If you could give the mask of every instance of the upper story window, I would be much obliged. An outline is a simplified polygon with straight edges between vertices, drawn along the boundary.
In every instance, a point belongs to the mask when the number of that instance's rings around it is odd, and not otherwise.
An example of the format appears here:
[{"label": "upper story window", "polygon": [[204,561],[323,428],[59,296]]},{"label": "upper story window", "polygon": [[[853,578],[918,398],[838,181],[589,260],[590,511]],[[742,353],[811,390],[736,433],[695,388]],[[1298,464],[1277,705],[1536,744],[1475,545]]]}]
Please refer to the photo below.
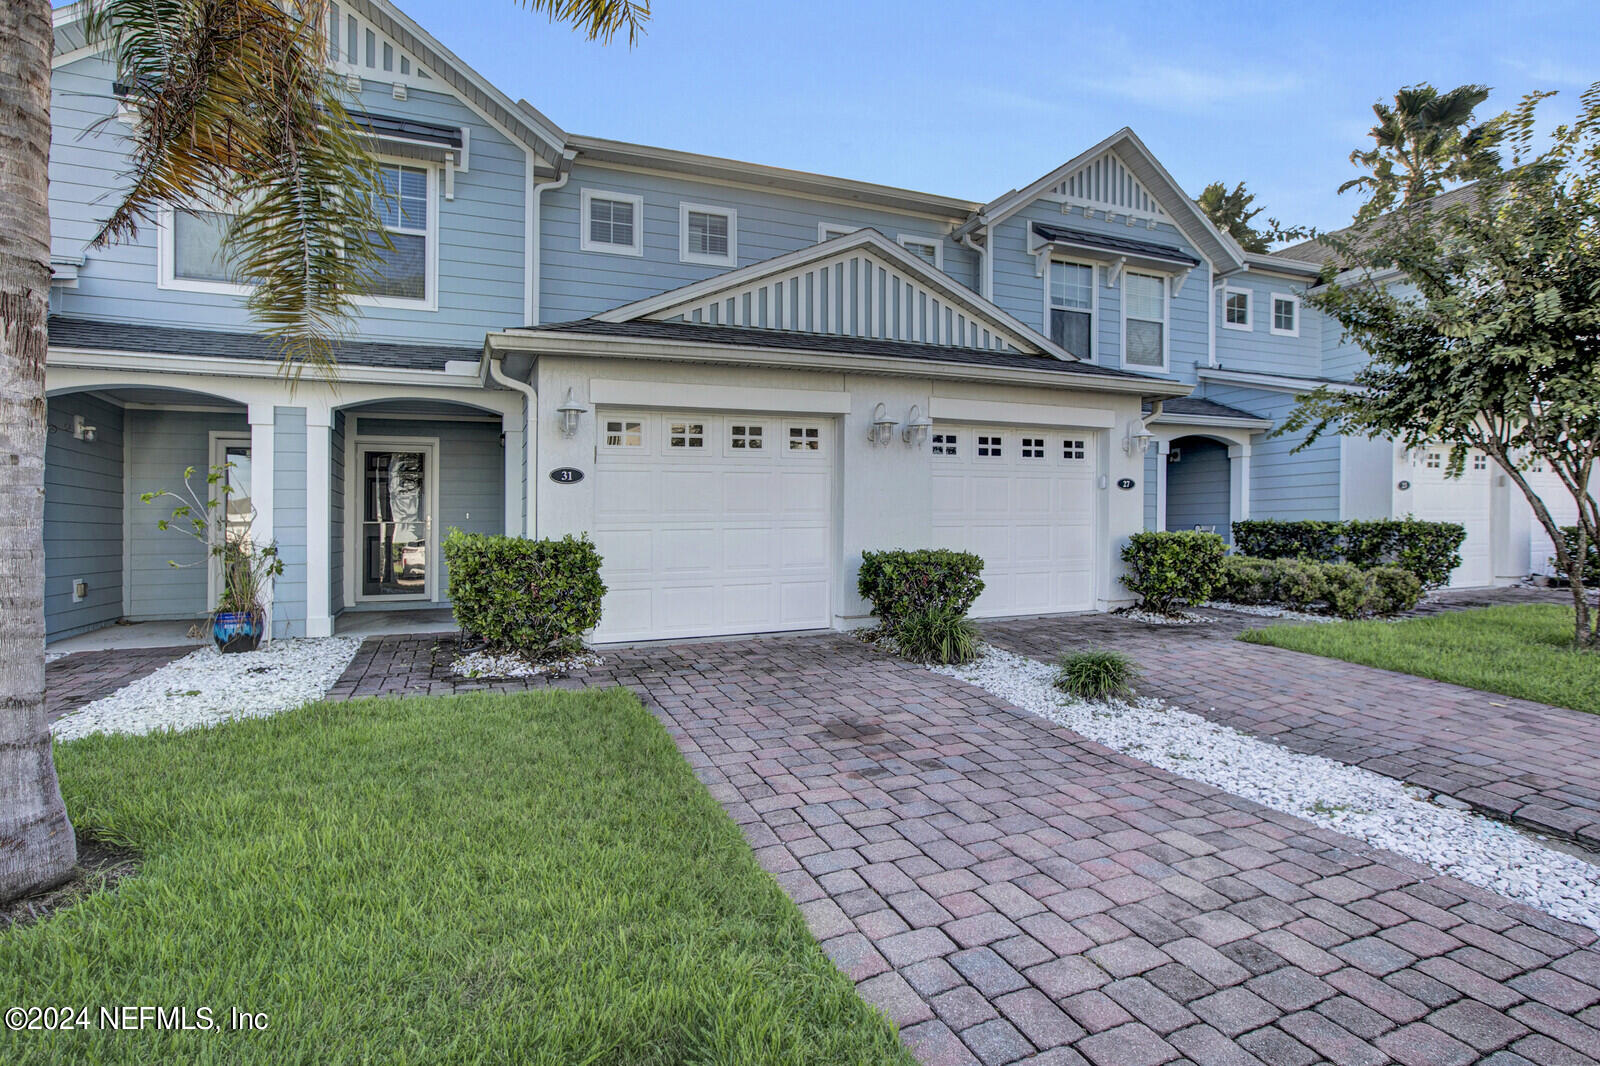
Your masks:
[{"label": "upper story window", "polygon": [[1073,355],[1086,360],[1092,358],[1092,344],[1094,299],[1094,267],[1087,265],[1053,260],[1050,265],[1049,294],[1049,332],[1052,340]]},{"label": "upper story window", "polygon": [[643,256],[642,233],[643,200],[641,196],[584,188],[581,195],[581,225],[580,246],[583,251],[596,251],[639,256]]},{"label": "upper story window", "polygon": [[174,209],[163,214],[160,253],[160,287],[231,294],[247,294],[249,289],[236,281],[236,265],[228,261],[223,249],[233,215],[218,211]]},{"label": "upper story window", "polygon": [[1225,289],[1223,299],[1223,324],[1226,328],[1248,330],[1252,329],[1252,302],[1250,290]]},{"label": "upper story window", "polygon": [[684,262],[731,266],[737,263],[737,234],[736,213],[733,209],[686,203],[680,203],[680,260]]},{"label": "upper story window", "polygon": [[1270,332],[1274,335],[1287,336],[1298,336],[1299,328],[1299,297],[1295,296],[1275,293],[1272,297],[1272,315]]},{"label": "upper story window", "polygon": [[936,269],[942,269],[942,241],[903,234],[897,237],[898,243],[907,251]]},{"label": "upper story window", "polygon": [[385,249],[374,233],[374,248],[377,258],[367,296],[380,304],[396,302],[406,305],[431,302],[434,298],[433,263],[434,225],[432,207],[432,174],[429,169],[396,163],[379,163],[380,187],[372,192],[374,211],[393,249]]},{"label": "upper story window", "polygon": [[1124,365],[1162,369],[1166,369],[1167,315],[1166,281],[1162,276],[1143,274],[1124,270]]}]

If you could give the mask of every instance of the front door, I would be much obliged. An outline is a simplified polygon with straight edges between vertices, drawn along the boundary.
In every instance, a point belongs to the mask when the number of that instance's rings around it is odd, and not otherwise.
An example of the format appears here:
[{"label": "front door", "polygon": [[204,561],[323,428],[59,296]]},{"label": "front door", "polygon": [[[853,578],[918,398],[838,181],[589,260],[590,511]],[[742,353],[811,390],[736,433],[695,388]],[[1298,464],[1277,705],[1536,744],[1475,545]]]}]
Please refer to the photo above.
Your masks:
[{"label": "front door", "polygon": [[363,487],[362,508],[359,516],[358,547],[361,568],[357,590],[358,600],[433,599],[435,556],[432,516],[435,488],[435,451],[431,444],[388,444],[364,444],[357,448],[357,460]]},{"label": "front door", "polygon": [[[248,545],[254,510],[251,492],[251,440],[249,436],[214,435],[211,440],[210,466],[213,470],[222,469],[221,479],[212,489],[212,496],[221,512],[210,524],[214,543],[224,538],[229,542]],[[221,558],[213,552],[208,563],[208,603],[215,607],[222,589]]]}]

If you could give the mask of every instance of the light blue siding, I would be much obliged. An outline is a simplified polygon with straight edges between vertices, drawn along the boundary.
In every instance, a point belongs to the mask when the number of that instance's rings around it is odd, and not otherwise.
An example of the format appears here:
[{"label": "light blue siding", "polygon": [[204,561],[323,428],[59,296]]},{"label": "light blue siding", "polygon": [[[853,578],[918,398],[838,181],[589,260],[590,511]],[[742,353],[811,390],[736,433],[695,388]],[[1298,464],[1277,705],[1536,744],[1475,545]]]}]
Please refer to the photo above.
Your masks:
[{"label": "light blue siding", "polygon": [[128,436],[127,497],[129,617],[135,620],[199,618],[214,606],[207,602],[207,561],[205,548],[183,533],[157,529],[157,521],[171,516],[173,501],[141,502],[142,493],[164,490],[182,492],[184,469],[194,467],[193,485],[204,495],[210,452],[210,434],[215,431],[249,436],[249,426],[243,413],[127,409],[124,424]]},{"label": "light blue siding", "polygon": [[[84,253],[86,243],[115,204],[125,160],[127,127],[112,119],[116,106],[111,94],[112,65],[92,56],[54,71],[52,81],[53,134],[50,173],[53,253],[87,256],[76,288],[55,290],[51,308],[58,313],[118,321],[226,329],[248,329],[243,297],[158,288],[157,227],[144,225],[133,241]],[[437,311],[364,307],[351,336],[428,343],[481,344],[485,332],[523,322],[525,153],[448,94],[412,89],[406,102],[393,100],[387,86],[369,85],[356,104],[367,111],[469,128],[471,171],[456,174],[454,200],[444,200],[442,178],[434,200],[439,214]]]},{"label": "light blue siding", "polygon": [[[735,209],[738,265],[745,266],[816,244],[820,222],[877,229],[893,240],[902,234],[943,241],[943,270],[966,287],[976,286],[973,255],[946,237],[955,222],[857,206],[810,200],[797,196],[713,185],[673,176],[610,169],[578,163],[566,187],[543,194],[541,217],[541,322],[555,322],[578,319],[725,272],[729,267],[680,262],[680,202],[688,202]],[[643,197],[642,256],[581,250],[581,202],[584,188]]]},{"label": "light blue siding", "polygon": [[[124,419],[122,409],[90,395],[70,394],[52,398],[48,403],[44,500],[45,584],[44,590],[46,638],[51,640],[105,626],[123,616]],[[96,429],[94,441],[74,439],[72,430],[75,415]],[[82,601],[73,603],[73,585],[76,580],[86,581],[88,591]]]},{"label": "light blue siding", "polygon": [[1143,469],[1143,529],[1148,530],[1156,530],[1158,513],[1157,502],[1157,475],[1160,459],[1153,445],[1146,454]]},{"label": "light blue siding", "polygon": [[284,570],[274,583],[272,613],[274,637],[297,637],[305,635],[307,592],[306,572],[307,552],[307,425],[304,407],[274,407],[273,508],[273,534]]},{"label": "light blue siding", "polygon": [[[1255,437],[1251,462],[1251,489],[1250,512],[1252,518],[1336,520],[1340,517],[1340,450],[1338,437],[1329,433],[1303,452],[1293,451],[1304,439],[1305,433],[1285,435],[1262,435]],[[1204,397],[1280,423],[1296,405],[1293,395],[1246,388],[1208,386]]]},{"label": "light blue siding", "polygon": [[[503,451],[500,439],[501,427],[498,421],[454,421],[393,418],[360,417],[357,422],[357,437],[435,438],[438,442],[438,467],[437,477],[439,527],[434,533],[440,542],[452,527],[471,533],[498,534],[504,532],[504,496]],[[448,600],[448,572],[441,557],[441,571],[437,596],[440,602]],[[352,492],[362,492],[358,475],[350,480]],[[359,498],[351,498],[347,506],[359,509]],[[378,604],[364,606],[398,607],[404,604]]]},{"label": "light blue siding", "polygon": [[344,607],[345,542],[344,538],[346,486],[345,433],[346,415],[341,411],[336,411],[332,418],[330,451],[331,463],[329,487],[330,493],[329,517],[330,613],[336,616]]},{"label": "light blue siding", "polygon": [[1174,440],[1171,447],[1180,454],[1178,461],[1167,463],[1167,529],[1176,531],[1193,529],[1197,526],[1211,526],[1231,542],[1230,513],[1230,462],[1225,445],[1206,438],[1190,436]]},{"label": "light blue siding", "polygon": [[1224,296],[1219,291],[1216,306],[1216,342],[1218,363],[1223,369],[1304,377],[1321,377],[1322,315],[1301,301],[1299,335],[1295,337],[1271,334],[1272,295],[1302,295],[1304,287],[1302,282],[1252,271],[1226,279],[1226,288],[1249,291],[1251,301],[1251,329],[1245,330],[1225,325]]}]

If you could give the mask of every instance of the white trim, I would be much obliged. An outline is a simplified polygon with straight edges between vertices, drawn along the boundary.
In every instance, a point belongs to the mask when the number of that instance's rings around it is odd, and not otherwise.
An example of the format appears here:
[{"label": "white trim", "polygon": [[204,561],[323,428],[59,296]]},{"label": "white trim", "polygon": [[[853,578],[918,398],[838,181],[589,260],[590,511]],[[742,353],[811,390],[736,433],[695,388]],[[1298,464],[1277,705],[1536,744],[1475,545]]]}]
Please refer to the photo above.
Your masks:
[{"label": "white trim", "polygon": [[[440,238],[440,220],[437,190],[438,178],[438,165],[417,160],[378,155],[374,157],[380,165],[392,165],[425,171],[426,181],[425,278],[425,296],[422,300],[385,296],[353,296],[350,301],[356,305],[388,309],[436,312],[438,308],[438,262]],[[394,227],[396,233],[415,236],[414,232]]]},{"label": "white trim", "polygon": [[[1223,285],[1221,298],[1222,316],[1220,324],[1225,329],[1248,332],[1253,331],[1254,323],[1255,292],[1253,289]],[[1246,297],[1245,320],[1242,324],[1228,322],[1227,303],[1230,296],[1242,295]]]},{"label": "white trim", "polygon": [[667,383],[616,379],[592,379],[589,384],[590,404],[622,407],[695,409],[709,411],[731,411],[801,413],[825,415],[848,414],[851,410],[851,393],[835,391]]},{"label": "white trim", "polygon": [[[242,297],[248,297],[253,290],[253,286],[232,282],[224,282],[185,278],[176,276],[175,215],[178,208],[166,204],[157,211],[157,289]],[[232,216],[231,212],[216,210],[207,206],[195,209],[209,213]]]},{"label": "white trim", "polygon": [[[159,375],[195,375],[210,380],[196,391],[216,393],[215,378],[270,379],[281,382],[283,371],[281,361],[199,356],[182,356],[156,352],[58,347],[51,345],[47,355],[47,368],[138,372]],[[484,393],[476,362],[461,369],[440,371],[399,369],[348,364],[340,364],[338,374],[341,384],[363,383],[389,386],[406,385],[472,389]],[[155,384],[165,384],[167,379],[159,379]]]},{"label": "white trim", "polygon": [[1225,383],[1251,386],[1269,390],[1291,393],[1307,393],[1323,388],[1342,393],[1357,393],[1365,391],[1361,386],[1348,383],[1322,381],[1317,379],[1213,368],[1197,368],[1196,374],[1199,381],[1212,380]]},{"label": "white trim", "polygon": [[[737,213],[735,208],[680,201],[679,208],[679,262],[711,265],[736,266],[738,261],[737,236]],[[727,253],[721,256],[693,251],[689,248],[689,216],[693,213],[724,216],[727,221]]]},{"label": "white trim", "polygon": [[1182,427],[1186,426],[1228,428],[1237,428],[1255,431],[1263,431],[1271,429],[1274,425],[1273,420],[1249,417],[1173,414],[1164,413],[1146,423],[1150,426]]},{"label": "white trim", "polygon": [[[643,196],[589,187],[581,189],[580,204],[580,251],[643,257]],[[627,246],[592,241],[590,233],[590,205],[594,198],[630,203],[634,209],[633,242]]]},{"label": "white trim", "polygon": [[[345,522],[346,526],[346,604],[397,602],[435,602],[438,597],[439,561],[442,555],[439,544],[440,500],[439,437],[359,436],[360,416],[349,417],[347,453],[352,459],[345,472],[346,488]],[[363,456],[368,451],[421,451],[426,453],[423,490],[428,508],[426,535],[428,555],[425,589],[421,594],[389,595],[367,595],[360,591],[366,561],[362,551],[361,528],[364,524],[365,476]],[[355,507],[350,506],[352,481],[356,484]]]},{"label": "white trim", "polygon": [[934,396],[929,402],[929,416],[937,422],[983,423],[1009,425],[1101,429],[1114,427],[1116,420],[1115,412],[1106,409],[1017,403]]},{"label": "white trim", "polygon": [[[1301,298],[1297,295],[1290,293],[1272,292],[1269,299],[1269,331],[1272,336],[1295,337],[1300,336],[1301,312]],[[1293,330],[1282,330],[1277,325],[1277,304],[1280,300],[1292,304],[1294,325]]]},{"label": "white trim", "polygon": [[[251,446],[251,434],[248,429],[244,431],[231,431],[209,430],[208,435],[208,460],[206,474],[208,481],[210,472],[220,466],[219,455],[225,455],[227,447],[243,445],[248,450]],[[213,610],[217,606],[220,590],[220,558],[210,553],[214,546],[210,541],[208,532],[206,573],[207,583],[207,610]],[[254,466],[254,457],[252,453],[250,506],[255,507]],[[216,498],[216,485],[207,485],[207,500]],[[208,531],[212,528],[209,514],[207,520]]]},{"label": "white trim", "polygon": [[[1120,314],[1121,340],[1119,356],[1120,364],[1123,369],[1138,372],[1153,372],[1170,373],[1170,353],[1171,347],[1170,326],[1172,298],[1167,280],[1156,274],[1141,270],[1126,271],[1122,272],[1120,291]],[[1163,319],[1162,348],[1162,362],[1159,366],[1130,363],[1127,358],[1127,324],[1131,317],[1128,310],[1127,278],[1132,274],[1158,281],[1162,300]],[[1154,321],[1140,317],[1139,321]]]},{"label": "white trim", "polygon": [[896,237],[896,243],[910,251],[910,245],[919,245],[932,248],[934,255],[933,268],[943,271],[943,238],[927,237],[916,234],[899,233]]},{"label": "white trim", "polygon": [[[1043,278],[1043,311],[1042,332],[1047,336],[1051,336],[1052,313],[1055,309],[1051,285],[1051,272],[1055,263],[1088,268],[1091,276],[1090,288],[1091,292],[1089,351],[1082,359],[1092,363],[1099,347],[1097,334],[1100,322],[1099,303],[1100,284],[1097,264],[1058,256],[1050,256]],[[1061,310],[1081,312],[1082,308],[1066,308]]]},{"label": "white trim", "polygon": [[839,237],[848,235],[863,227],[846,224],[822,221],[817,223],[818,239],[819,243]]}]

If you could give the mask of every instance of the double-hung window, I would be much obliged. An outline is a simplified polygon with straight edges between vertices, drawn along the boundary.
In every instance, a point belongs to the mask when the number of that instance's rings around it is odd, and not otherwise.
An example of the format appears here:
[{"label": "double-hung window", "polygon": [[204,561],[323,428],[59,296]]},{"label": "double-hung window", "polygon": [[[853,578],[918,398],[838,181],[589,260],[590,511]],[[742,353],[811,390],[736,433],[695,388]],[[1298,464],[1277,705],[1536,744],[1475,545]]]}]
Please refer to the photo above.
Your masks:
[{"label": "double-hung window", "polygon": [[1273,335],[1286,336],[1298,336],[1299,328],[1299,298],[1295,296],[1275,293],[1272,297],[1272,314],[1270,331]]},{"label": "double-hung window", "polygon": [[585,188],[581,195],[581,225],[580,246],[582,250],[639,256],[643,255],[642,238],[642,224],[643,204],[641,196]]},{"label": "double-hung window", "polygon": [[737,229],[736,214],[733,209],[696,204],[680,203],[680,260],[684,262],[731,266],[737,263]]},{"label": "double-hung window", "polygon": [[1166,323],[1167,313],[1166,278],[1124,270],[1124,364],[1139,367],[1164,369],[1166,365]]},{"label": "double-hung window", "polygon": [[207,210],[173,209],[168,217],[165,235],[163,285],[174,287],[223,292],[244,291],[237,279],[236,264],[225,254],[224,247],[233,216],[227,213]]},{"label": "double-hung window", "polygon": [[1049,304],[1049,332],[1052,340],[1073,355],[1086,360],[1092,358],[1092,343],[1094,300],[1094,267],[1086,265],[1053,260],[1050,265]]},{"label": "double-hung window", "polygon": [[[396,163],[379,163],[379,187],[372,192],[374,212],[382,228],[382,234],[372,233],[372,245],[377,258],[366,294],[381,300],[427,302],[433,298],[430,285],[430,173],[426,168]],[[383,248],[382,236],[386,236],[393,249]]]}]

